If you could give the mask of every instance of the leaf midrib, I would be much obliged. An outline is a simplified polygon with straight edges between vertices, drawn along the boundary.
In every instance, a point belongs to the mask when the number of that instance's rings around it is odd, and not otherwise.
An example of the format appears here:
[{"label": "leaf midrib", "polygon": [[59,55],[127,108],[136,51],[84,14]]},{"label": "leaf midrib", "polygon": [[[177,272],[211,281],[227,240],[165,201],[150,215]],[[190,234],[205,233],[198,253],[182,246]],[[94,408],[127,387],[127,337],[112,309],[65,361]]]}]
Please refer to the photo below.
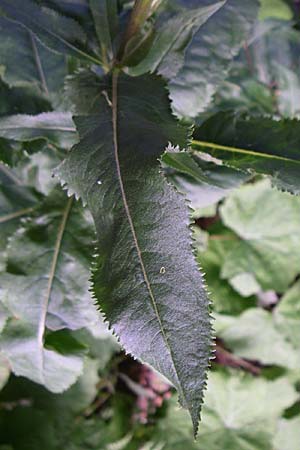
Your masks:
[{"label": "leaf midrib", "polygon": [[134,224],[131,215],[127,199],[122,177],[119,159],[118,130],[118,72],[114,72],[112,78],[112,112],[113,132],[114,154],[116,165],[118,179],[125,211],[131,231],[138,256],[143,275],[151,301],[154,312],[157,318],[164,342],[169,352],[178,383],[178,389],[182,397],[186,402],[185,398],[172,353],[171,347],[166,336],[155,299],[143,260],[142,254],[137,237]]},{"label": "leaf midrib", "polygon": [[276,160],[288,162],[296,164],[300,164],[299,160],[289,158],[278,155],[270,154],[258,151],[252,150],[243,149],[241,148],[228,146],[205,141],[193,140],[192,143],[192,147],[196,149],[197,147],[201,147],[208,148],[212,150],[218,150],[227,152],[243,154],[248,156],[252,156]]}]

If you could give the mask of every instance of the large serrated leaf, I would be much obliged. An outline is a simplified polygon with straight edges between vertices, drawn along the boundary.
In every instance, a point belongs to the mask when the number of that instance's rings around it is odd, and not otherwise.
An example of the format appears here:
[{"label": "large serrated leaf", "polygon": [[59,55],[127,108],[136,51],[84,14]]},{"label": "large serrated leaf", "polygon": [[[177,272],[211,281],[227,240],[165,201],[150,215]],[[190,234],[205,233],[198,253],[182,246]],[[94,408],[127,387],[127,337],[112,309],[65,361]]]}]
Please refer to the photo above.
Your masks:
[{"label": "large serrated leaf", "polygon": [[[177,387],[182,405],[189,409],[196,433],[211,350],[210,324],[208,302],[199,271],[191,250],[188,213],[184,198],[173,190],[159,172],[157,158],[170,139],[182,147],[187,143],[187,129],[175,121],[170,112],[164,83],[157,77],[149,76],[132,79],[125,76],[100,79],[93,74],[82,72],[72,83],[70,89],[76,93],[77,110],[87,115],[75,118],[80,137],[80,143],[74,147],[58,171],[61,180],[67,184],[70,192],[74,192],[87,203],[94,217],[98,236],[98,256],[93,278],[94,293],[102,310],[127,351],[141,360],[150,364],[167,377]],[[80,97],[84,95],[84,102],[80,106]]]},{"label": "large serrated leaf", "polygon": [[280,189],[296,194],[300,194],[300,138],[300,121],[296,119],[275,120],[271,118],[254,116],[241,115],[230,112],[224,113],[220,112],[211,117],[195,130],[193,149],[209,153],[215,157],[221,159],[230,166],[242,169],[248,169],[271,176],[273,184]]},{"label": "large serrated leaf", "polygon": [[[89,275],[91,244],[94,232],[90,222],[86,218],[79,204],[75,204],[72,198],[68,199],[61,191],[54,191],[41,207],[35,211],[33,218],[25,223],[11,239],[7,251],[7,270],[0,277],[0,298],[9,313],[10,317],[0,337],[0,348],[7,358],[14,373],[28,378],[43,385],[53,392],[61,392],[74,383],[82,370],[82,357],[78,352],[78,344],[67,336],[64,329],[75,330],[97,323],[97,316],[88,291],[89,285],[88,281]],[[59,340],[50,332],[59,332]]]}]

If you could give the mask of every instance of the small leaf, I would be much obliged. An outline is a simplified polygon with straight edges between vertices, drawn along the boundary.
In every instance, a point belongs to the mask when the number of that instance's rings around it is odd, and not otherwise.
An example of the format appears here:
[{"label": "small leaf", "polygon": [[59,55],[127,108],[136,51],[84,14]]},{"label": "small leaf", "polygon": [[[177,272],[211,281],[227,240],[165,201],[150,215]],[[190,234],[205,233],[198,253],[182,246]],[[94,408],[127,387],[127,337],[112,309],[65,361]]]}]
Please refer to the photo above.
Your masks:
[{"label": "small leaf", "polygon": [[[55,191],[46,201],[12,238],[7,251],[7,273],[0,275],[0,298],[10,313],[10,318],[0,337],[0,345],[3,353],[8,359],[14,373],[28,378],[43,385],[53,392],[62,392],[75,382],[82,370],[82,357],[78,352],[77,346],[69,345],[70,350],[67,354],[59,346],[53,347],[53,339],[45,339],[46,332],[65,329],[76,330],[97,322],[97,316],[88,292],[88,284],[91,246],[93,228],[86,219],[80,205],[74,203],[72,198],[68,199],[59,191]],[[44,345],[52,341],[51,350]]]},{"label": "small leaf", "polygon": [[[95,74],[81,72],[71,83],[68,89],[77,93],[76,110],[87,115],[75,118],[81,142],[73,148],[59,169],[59,176],[67,185],[70,193],[74,192],[86,202],[94,217],[98,236],[98,256],[93,277],[94,292],[99,305],[126,351],[154,367],[168,378],[177,387],[182,405],[189,409],[196,433],[210,355],[210,325],[208,302],[199,271],[191,249],[188,213],[184,198],[173,190],[159,172],[157,159],[170,139],[182,147],[187,143],[188,129],[176,122],[170,111],[165,86],[161,79],[151,76],[132,79],[125,76],[100,79]],[[81,94],[85,101],[80,105]]]},{"label": "small leaf", "polygon": [[31,142],[36,140],[50,142],[58,147],[65,149],[69,149],[76,141],[76,130],[70,113],[51,112],[48,113],[43,113],[35,116],[25,115],[14,115],[0,118],[0,137],[16,141],[27,142]]},{"label": "small leaf", "polygon": [[99,42],[102,52],[105,56],[103,63],[109,60],[113,60],[113,41],[116,36],[116,32],[118,27],[118,21],[117,0],[89,0],[91,11],[94,19],[95,27]]},{"label": "small leaf", "polygon": [[274,120],[266,117],[250,117],[229,112],[224,113],[220,112],[211,117],[195,130],[193,146],[195,150],[206,152],[224,161],[227,165],[244,170],[249,169],[253,171],[272,176],[272,182],[277,188],[288,191],[294,194],[300,194],[300,155],[299,151],[300,121],[293,119]]},{"label": "small leaf", "polygon": [[217,164],[213,162],[197,156],[193,156],[187,152],[172,153],[167,150],[163,155],[162,159],[167,177],[177,188],[181,192],[185,193],[191,204],[194,209],[205,207],[215,203],[223,198],[240,185],[249,179],[250,174],[244,171],[237,170],[224,166],[221,162]]}]

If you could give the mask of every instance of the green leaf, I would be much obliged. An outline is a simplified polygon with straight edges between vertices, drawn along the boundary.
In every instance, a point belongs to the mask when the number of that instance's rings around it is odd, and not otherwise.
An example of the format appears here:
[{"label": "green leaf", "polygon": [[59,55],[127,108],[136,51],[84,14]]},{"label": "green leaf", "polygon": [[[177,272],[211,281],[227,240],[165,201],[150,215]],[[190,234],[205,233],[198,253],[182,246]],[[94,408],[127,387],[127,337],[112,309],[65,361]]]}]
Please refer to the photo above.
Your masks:
[{"label": "green leaf", "polygon": [[100,47],[101,45],[102,56],[103,62],[107,62],[112,60],[114,55],[113,41],[116,36],[116,32],[118,27],[118,21],[117,0],[89,0],[91,11],[94,19],[95,27]]},{"label": "green leaf", "polygon": [[[12,449],[25,450],[38,450],[42,448],[46,450],[58,450],[63,448],[74,449],[73,442],[78,429],[88,426],[88,420],[80,416],[94,399],[97,393],[97,386],[99,382],[97,361],[86,359],[83,373],[75,385],[62,394],[52,394],[44,388],[23,378],[12,377],[1,394],[1,402],[2,406],[0,414],[0,424],[1,444],[12,445]],[[98,420],[98,426],[102,428],[102,422]],[[13,407],[4,408],[7,405],[13,405]],[[87,450],[90,447],[81,447]]]},{"label": "green leaf", "polygon": [[[8,380],[10,373],[10,368],[8,362],[4,356],[0,354],[0,391],[4,387]],[[0,316],[1,318],[1,314]]]},{"label": "green leaf", "polygon": [[[66,149],[70,149],[77,139],[75,126],[72,120],[71,114],[67,113],[53,112],[43,113],[35,116],[25,115],[16,115],[0,118],[0,137],[16,141],[27,142],[31,142],[36,140],[50,142],[60,148]],[[29,151],[33,147],[27,147]]]},{"label": "green leaf", "polygon": [[293,119],[275,120],[263,117],[252,117],[227,112],[216,114],[203,123],[195,132],[193,144],[194,151],[204,151],[221,160],[229,166],[244,170],[249,169],[253,171],[271,176],[273,184],[280,189],[296,194],[300,193],[299,175],[300,167],[299,139],[300,133],[300,121]]},{"label": "green leaf", "polygon": [[21,218],[31,213],[40,199],[35,190],[22,185],[21,181],[4,165],[0,164],[0,253],[2,253],[6,247],[7,239],[10,235],[14,233],[19,224]]},{"label": "green leaf", "polygon": [[205,7],[201,6],[190,11],[183,11],[166,21],[164,19],[158,27],[150,49],[145,58],[136,66],[130,69],[130,74],[137,76],[148,72],[152,72],[156,71],[166,77],[171,78],[175,75],[182,66],[184,61],[184,52],[185,48],[197,30],[214,14],[224,5],[223,1]]},{"label": "green leaf", "polygon": [[3,116],[13,114],[38,114],[42,112],[51,111],[52,107],[49,101],[46,97],[41,95],[34,85],[30,85],[14,87],[10,87],[0,79],[0,93],[1,99],[0,112],[0,116]]},{"label": "green leaf", "polygon": [[[222,271],[222,276],[227,279],[233,279],[237,274],[247,273],[252,274],[263,290],[274,290],[278,292],[284,292],[299,272],[300,262],[300,231],[299,227],[300,199],[278,191],[271,188],[268,179],[252,185],[245,186],[231,195],[220,209],[221,216],[224,224],[238,235],[239,239],[232,247],[225,260]],[[284,227],[282,220],[284,216]],[[281,207],[277,208],[280,203]]]},{"label": "green leaf", "polygon": [[176,186],[179,191],[185,193],[191,204],[194,209],[206,207],[217,202],[223,198],[236,188],[249,179],[250,176],[248,172],[232,169],[221,164],[217,164],[211,161],[208,161],[199,155],[193,156],[187,152],[168,151],[168,148],[162,157],[163,166],[168,179]]},{"label": "green leaf", "polygon": [[267,381],[262,378],[255,378],[251,375],[230,371],[210,372],[205,403],[203,409],[201,425],[199,429],[199,437],[196,442],[191,439],[190,434],[191,430],[185,412],[176,408],[175,401],[171,406],[167,417],[159,421],[157,431],[153,433],[152,442],[153,446],[148,448],[162,448],[166,450],[180,450],[184,448],[188,450],[240,450],[271,450],[272,442],[277,420],[284,410],[296,400],[297,394],[286,378],[282,378],[275,381]]},{"label": "green leaf", "polygon": [[264,20],[271,17],[272,18],[287,20],[291,20],[293,18],[293,14],[291,9],[285,1],[281,0],[259,0],[261,1],[261,5],[259,13],[259,18],[260,20]]},{"label": "green leaf", "polygon": [[[75,193],[83,199],[93,214],[98,236],[98,256],[93,277],[93,289],[99,305],[125,349],[139,359],[153,366],[170,380],[178,390],[181,403],[190,410],[196,433],[210,353],[210,322],[207,299],[199,271],[191,249],[188,213],[184,198],[169,186],[159,171],[157,159],[169,140],[184,147],[188,137],[188,129],[176,122],[170,111],[165,85],[160,78],[149,76],[132,79],[125,76],[101,79],[92,74],[81,72],[69,88],[77,94],[77,110],[88,115],[75,118],[80,137],[80,143],[74,147],[59,169],[61,180],[67,184],[70,193]],[[85,93],[85,101],[80,106],[80,97]]]},{"label": "green leaf", "polygon": [[1,275],[0,280],[1,289],[0,298],[10,313],[11,318],[2,333],[0,344],[3,353],[8,359],[15,374],[24,376],[46,386],[51,392],[62,392],[75,382],[82,370],[82,356],[78,354],[77,346],[73,345],[68,353],[58,346],[54,350],[52,338],[51,350],[47,346],[46,332],[65,329],[76,330],[97,322],[97,315],[90,298],[88,281],[93,228],[79,205],[74,203],[72,198],[68,199],[59,191],[53,193],[35,213],[32,219],[27,221],[17,232],[10,241],[7,253],[7,273]]},{"label": "green leaf", "polygon": [[272,313],[258,308],[251,308],[243,313],[239,318],[232,318],[228,322],[227,326],[225,326],[218,332],[218,336],[223,339],[228,348],[236,355],[248,359],[258,361],[266,365],[274,365],[286,368],[299,370],[300,366],[300,359],[298,349],[298,345],[294,346],[292,342],[282,332],[276,322],[276,316],[274,317]]},{"label": "green leaf", "polygon": [[39,88],[40,92],[47,96],[56,92],[61,89],[64,78],[66,74],[66,63],[65,58],[52,52],[38,41],[32,33],[23,26],[12,21],[4,17],[0,17],[0,31],[2,38],[0,46],[0,56],[3,78],[10,86],[18,86],[25,83],[32,83]]},{"label": "green leaf", "polygon": [[[211,17],[200,29],[194,36],[185,53],[184,65],[181,69],[169,84],[171,101],[173,110],[178,116],[189,117],[193,118],[206,109],[218,87],[225,79],[233,59],[238,53],[241,47],[245,41],[255,21],[258,9],[258,2],[251,0],[227,0],[224,6]],[[195,0],[193,3],[199,3]]]},{"label": "green leaf", "polygon": [[281,330],[284,335],[286,335],[296,348],[298,347],[300,338],[300,281],[297,281],[284,295],[281,299],[275,311],[275,319],[278,326]]},{"label": "green leaf", "polygon": [[274,438],[274,450],[297,450],[299,444],[300,438],[300,417],[298,416],[288,420],[286,419],[281,419],[279,422],[278,429]]},{"label": "green leaf", "polygon": [[206,280],[211,296],[214,311],[225,314],[237,315],[246,309],[255,305],[253,298],[247,299],[242,298],[230,285],[227,280],[222,279],[221,274],[222,267],[232,246],[234,243],[234,236],[228,234],[228,231],[227,234],[210,235],[209,240],[208,249],[204,252],[198,252],[197,258],[206,276]]},{"label": "green leaf", "polygon": [[8,0],[0,0],[0,9],[12,19],[17,22],[23,25],[30,30],[48,47],[57,52],[77,57],[96,64],[100,64],[99,60],[92,55],[86,52],[85,47],[87,38],[84,32],[77,22],[72,19],[63,16],[59,14],[54,10],[39,6],[31,0],[16,0],[12,3]]}]

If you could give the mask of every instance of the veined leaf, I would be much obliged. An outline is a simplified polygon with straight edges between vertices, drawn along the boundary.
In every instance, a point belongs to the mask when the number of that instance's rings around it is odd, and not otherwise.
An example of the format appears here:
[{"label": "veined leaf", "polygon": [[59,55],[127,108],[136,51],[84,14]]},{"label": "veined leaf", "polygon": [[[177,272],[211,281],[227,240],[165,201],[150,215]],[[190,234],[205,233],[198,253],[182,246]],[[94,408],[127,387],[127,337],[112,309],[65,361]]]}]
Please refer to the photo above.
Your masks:
[{"label": "veined leaf", "polygon": [[[222,270],[222,277],[230,280],[245,273],[251,274],[261,287],[263,291],[272,290],[279,292],[284,292],[300,271],[300,231],[299,227],[300,205],[300,199],[289,194],[280,192],[271,188],[269,180],[263,180],[258,183],[244,186],[239,190],[231,194],[220,208],[220,213],[224,224],[235,232],[239,238],[233,242],[224,262]],[[285,217],[285,226],[282,225],[282,217]],[[279,203],[282,208],[276,208]]]},{"label": "veined leaf", "polygon": [[44,7],[39,6],[31,0],[14,0],[13,4],[10,0],[0,0],[0,9],[12,19],[23,25],[30,30],[48,47],[57,52],[71,55],[96,64],[101,63],[94,55],[90,54],[85,51],[86,40],[86,36],[84,32],[77,22],[72,19],[62,16],[55,11]]},{"label": "veined leaf", "polygon": [[[70,88],[77,97],[77,109],[83,116],[74,119],[81,137],[80,143],[74,147],[58,171],[61,180],[67,184],[70,193],[75,193],[87,203],[93,215],[98,235],[98,257],[93,278],[94,293],[103,312],[127,351],[156,368],[172,382],[179,392],[181,404],[189,409],[196,433],[210,355],[210,325],[208,302],[199,271],[191,250],[188,213],[184,198],[173,190],[159,172],[157,160],[162,150],[170,140],[181,146],[185,146],[188,138],[187,128],[176,122],[169,109],[167,94],[163,82],[157,77],[149,76],[132,79],[125,76],[101,79],[92,74],[81,72],[78,78],[74,78]],[[85,92],[85,100],[80,106],[80,98]]]},{"label": "veined leaf", "polygon": [[43,113],[35,116],[25,115],[16,115],[0,118],[0,137],[16,141],[27,142],[34,141],[36,140],[50,142],[58,147],[65,149],[69,149],[76,141],[76,130],[70,113],[48,112],[50,113]]},{"label": "veined leaf", "polygon": [[215,163],[201,158],[201,154],[193,157],[189,152],[171,152],[167,151],[162,155],[162,160],[167,177],[181,192],[185,193],[191,204],[194,209],[201,208],[216,203],[227,195],[235,188],[248,180],[250,176],[248,172],[233,169],[224,165]]},{"label": "veined leaf", "polygon": [[82,370],[82,356],[78,352],[77,346],[68,340],[68,352],[60,346],[65,342],[64,331],[61,335],[59,348],[49,332],[66,329],[75,330],[97,322],[97,315],[88,291],[88,286],[91,246],[93,235],[93,228],[87,220],[79,204],[75,204],[72,198],[68,198],[60,191],[55,191],[35,213],[32,219],[24,224],[11,239],[7,251],[7,273],[0,275],[0,298],[9,312],[11,317],[3,331],[0,340],[0,346],[3,353],[8,359],[14,373],[28,378],[43,385],[53,392],[62,392],[75,382]]},{"label": "veined leaf", "polygon": [[185,48],[195,32],[215,13],[224,5],[224,1],[222,1],[206,7],[201,6],[195,9],[178,13],[167,21],[163,21],[158,28],[150,50],[144,59],[136,66],[130,69],[130,74],[135,75],[140,75],[150,71],[151,72],[157,71],[166,77],[170,78],[174,76],[183,65]]},{"label": "veined leaf", "polygon": [[286,378],[279,378],[273,381],[267,381],[262,377],[256,378],[248,374],[226,371],[210,372],[206,399],[203,409],[202,419],[197,443],[190,438],[190,432],[187,414],[183,411],[178,411],[174,403],[168,411],[167,416],[159,421],[156,432],[151,435],[153,445],[152,449],[175,450],[222,450],[271,450],[272,442],[278,419],[286,408],[292,405],[297,397],[297,393]]},{"label": "veined leaf", "polygon": [[300,194],[300,121],[293,119],[275,120],[263,117],[249,117],[228,112],[226,113],[218,113],[210,118],[197,129],[194,136],[193,148],[210,154],[222,160],[230,166],[242,169],[248,169],[271,176],[273,184],[280,189],[296,194]]},{"label": "veined leaf", "polygon": [[[195,117],[209,105],[211,99],[217,88],[227,75],[231,62],[238,53],[246,39],[256,18],[258,10],[258,2],[255,0],[227,0],[226,4],[207,21],[194,36],[185,53],[184,65],[169,85],[173,109],[178,116],[191,117]],[[192,4],[198,4],[198,0],[194,0]],[[206,1],[201,4],[211,3]]]},{"label": "veined leaf", "polygon": [[0,31],[1,35],[0,56],[0,65],[2,66],[3,78],[10,86],[19,86],[25,83],[33,83],[37,86],[43,94],[47,96],[60,90],[66,73],[66,62],[64,57],[53,52],[40,43],[31,32],[23,26],[15,22],[4,17],[0,17]]}]

